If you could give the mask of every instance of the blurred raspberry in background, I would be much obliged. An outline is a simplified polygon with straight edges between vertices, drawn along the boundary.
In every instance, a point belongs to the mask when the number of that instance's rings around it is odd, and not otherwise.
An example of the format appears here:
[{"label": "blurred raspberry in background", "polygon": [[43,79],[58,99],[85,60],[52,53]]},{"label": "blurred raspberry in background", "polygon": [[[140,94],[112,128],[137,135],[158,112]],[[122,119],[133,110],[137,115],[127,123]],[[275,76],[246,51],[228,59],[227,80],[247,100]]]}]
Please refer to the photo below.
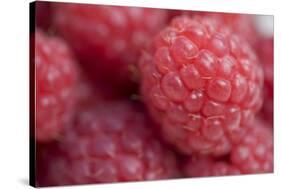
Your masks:
[{"label": "blurred raspberry in background", "polygon": [[130,181],[136,181],[177,178],[180,174],[177,162],[174,153],[169,150],[165,145],[161,143],[153,131],[153,123],[146,114],[142,107],[135,103],[127,101],[109,102],[104,102],[98,105],[90,106],[80,110],[72,125],[63,137],[59,139],[57,143],[46,147],[45,151],[41,149],[37,155],[38,159],[39,175],[38,181],[39,186],[44,186],[98,183],[106,183]]},{"label": "blurred raspberry in background", "polygon": [[35,68],[35,80],[36,102],[36,139],[39,141],[49,141],[58,137],[64,128],[64,126],[70,123],[75,109],[76,100],[75,96],[76,84],[79,72],[73,55],[71,51],[64,41],[60,38],[46,35],[43,31],[37,29],[35,33],[32,37],[35,38],[35,56],[34,60]]},{"label": "blurred raspberry in background", "polygon": [[258,54],[263,66],[264,70],[265,79],[264,80],[264,102],[261,113],[261,116],[273,126],[273,118],[274,98],[273,100],[274,94],[273,96],[274,90],[274,71],[273,66],[274,68],[273,61],[273,37],[264,37],[260,39],[258,44],[257,45],[257,50]]},{"label": "blurred raspberry in background", "polygon": [[94,80],[100,79],[104,82],[110,83],[113,87],[117,87],[121,91],[129,90],[137,79],[138,73],[135,66],[142,49],[153,36],[166,24],[167,18],[167,13],[165,10],[144,8],[130,7],[108,6],[84,4],[53,3],[54,13],[53,19],[54,25],[59,34],[70,44],[77,56],[82,67],[89,76]]}]

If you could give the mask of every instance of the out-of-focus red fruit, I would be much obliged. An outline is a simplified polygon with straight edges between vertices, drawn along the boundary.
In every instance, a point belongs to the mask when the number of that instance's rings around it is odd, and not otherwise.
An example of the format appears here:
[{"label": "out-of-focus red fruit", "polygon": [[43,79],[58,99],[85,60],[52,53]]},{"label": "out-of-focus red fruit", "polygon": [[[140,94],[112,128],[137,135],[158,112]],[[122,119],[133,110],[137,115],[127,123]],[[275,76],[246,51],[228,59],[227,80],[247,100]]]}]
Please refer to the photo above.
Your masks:
[{"label": "out-of-focus red fruit", "polygon": [[271,127],[265,122],[261,120],[257,119],[251,124],[246,128],[242,138],[238,143],[234,145],[231,154],[231,163],[238,167],[241,173],[247,174],[264,173],[269,173],[273,172],[273,132]]},{"label": "out-of-focus red fruit", "polygon": [[257,49],[257,53],[263,66],[264,70],[264,101],[261,113],[261,117],[271,124],[268,125],[273,126],[273,118],[274,98],[274,72],[273,47],[273,37],[270,37],[266,38],[261,38],[256,48]]},{"label": "out-of-focus red fruit", "polygon": [[72,118],[72,115],[75,109],[76,100],[75,96],[75,92],[78,74],[76,62],[69,48],[63,40],[57,37],[47,36],[40,30],[36,30],[34,37],[35,37],[35,84],[36,100],[35,119],[36,125],[35,129],[36,139],[39,141],[48,141],[57,137],[63,129],[64,125],[67,125]]},{"label": "out-of-focus red fruit", "polygon": [[112,84],[116,90],[129,90],[136,79],[138,74],[135,67],[137,61],[143,47],[151,40],[152,36],[158,32],[165,24],[167,19],[167,14],[165,10],[146,8],[122,7],[84,4],[62,3],[54,3],[53,7],[55,11],[54,20],[54,24],[59,34],[64,37],[73,48],[81,64],[90,77],[102,79],[103,82]]},{"label": "out-of-focus red fruit", "polygon": [[50,4],[50,2],[36,1],[35,4],[35,23],[36,27],[38,27],[46,31],[48,30],[51,25],[53,12],[52,11]]},{"label": "out-of-focus red fruit", "polygon": [[153,123],[145,114],[143,110],[135,104],[132,104],[126,101],[119,101],[117,102],[103,103],[98,106],[87,107],[79,112],[72,127],[65,133],[64,137],[60,139],[55,147],[50,149],[42,158],[45,165],[45,171],[44,178],[39,181],[40,186],[72,185],[77,184],[106,183],[132,181],[138,181],[164,179],[175,178],[179,176],[179,170],[177,165],[177,161],[173,153],[167,149],[165,145],[161,143],[152,131]]},{"label": "out-of-focus red fruit", "polygon": [[187,177],[197,177],[218,176],[237,175],[241,174],[241,171],[227,160],[217,160],[211,157],[207,156],[195,157],[197,156],[191,156],[193,157],[186,158],[183,162],[183,174]]}]

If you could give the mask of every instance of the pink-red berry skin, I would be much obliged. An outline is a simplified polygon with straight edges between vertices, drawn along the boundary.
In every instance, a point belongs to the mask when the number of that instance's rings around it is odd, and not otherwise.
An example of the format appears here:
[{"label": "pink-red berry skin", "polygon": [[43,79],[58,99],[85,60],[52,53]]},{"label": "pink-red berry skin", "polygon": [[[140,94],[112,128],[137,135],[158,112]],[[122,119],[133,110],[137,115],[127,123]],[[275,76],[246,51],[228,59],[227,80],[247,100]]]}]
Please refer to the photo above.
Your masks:
[{"label": "pink-red berry skin", "polygon": [[273,126],[273,118],[274,98],[274,94],[273,96],[274,90],[274,69],[273,71],[274,66],[274,62],[273,57],[274,59],[273,52],[273,37],[265,37],[260,39],[257,45],[257,53],[259,57],[263,67],[264,71],[264,101],[261,112],[261,115],[264,120],[270,123],[271,124],[268,125]]},{"label": "pink-red berry skin", "polygon": [[185,177],[200,177],[219,176],[241,175],[241,171],[236,167],[226,160],[217,160],[213,158],[207,156],[195,157],[197,156],[193,156],[189,158],[186,158],[183,162],[183,173]]},{"label": "pink-red berry skin", "polygon": [[248,174],[269,173],[273,172],[273,142],[272,129],[267,125],[268,123],[264,122],[259,119],[257,119],[247,127],[243,128],[241,131],[242,138],[238,142],[234,144],[230,154],[221,158],[216,158],[208,156],[193,156],[185,158],[182,162],[183,171],[183,175],[187,177],[195,177],[218,176],[224,176],[235,175]]},{"label": "pink-red berry skin", "polygon": [[255,19],[254,15],[246,14],[225,13],[210,12],[193,12],[194,15],[200,14],[205,16],[219,20],[222,24],[227,26],[229,27],[244,40],[245,40],[253,47],[255,47],[260,37],[259,33],[257,30],[255,23]]},{"label": "pink-red berry skin", "polygon": [[60,39],[56,37],[49,37],[40,30],[36,30],[34,37],[35,37],[35,89],[35,125],[36,123],[35,130],[36,139],[43,142],[51,140],[57,137],[66,123],[71,120],[73,108],[75,105],[75,97],[74,92],[77,79],[77,72],[76,63],[72,54],[68,46]]},{"label": "pink-red berry skin", "polygon": [[151,38],[157,32],[166,24],[167,14],[165,10],[131,7],[106,6],[100,5],[80,4],[60,3],[56,3],[52,5],[55,9],[54,24],[59,34],[63,36],[73,48],[82,65],[91,77],[94,77],[123,88],[130,86],[136,79],[138,75],[135,66],[142,49]]},{"label": "pink-red berry skin", "polygon": [[269,124],[260,120],[255,120],[249,127],[245,128],[245,132],[244,132],[243,136],[239,142],[233,146],[231,153],[231,162],[244,174],[267,173],[273,172],[273,130],[266,124]]},{"label": "pink-red berry skin", "polygon": [[192,17],[203,16],[213,19],[216,19],[222,26],[226,26],[230,28],[234,32],[242,38],[242,39],[247,41],[252,47],[256,46],[259,40],[260,36],[255,24],[255,16],[250,14],[225,13],[219,12],[206,12],[200,11],[180,10],[169,11],[169,15],[171,18],[177,16],[184,15],[188,15]]},{"label": "pink-red berry skin", "polygon": [[160,32],[155,38],[148,50],[144,52],[139,63],[139,67],[141,74],[141,89],[144,101],[155,120],[161,124],[161,128],[164,138],[177,147],[179,151],[188,154],[208,154],[217,156],[229,153],[233,142],[237,140],[240,136],[239,131],[241,127],[252,120],[252,118],[260,108],[262,104],[262,96],[263,72],[254,52],[247,42],[235,35],[230,28],[224,27],[215,19],[204,17],[197,17],[191,18],[187,16],[181,16],[172,20],[171,24]]},{"label": "pink-red berry skin", "polygon": [[74,124],[52,150],[49,154],[45,156],[45,162],[48,166],[46,171],[45,178],[41,183],[42,186],[64,185],[119,182],[164,179],[174,178],[179,176],[179,171],[174,154],[165,147],[155,136],[152,131],[151,124],[153,124],[139,107],[127,102],[111,102],[109,103],[104,103],[99,106],[88,107],[77,114]]}]

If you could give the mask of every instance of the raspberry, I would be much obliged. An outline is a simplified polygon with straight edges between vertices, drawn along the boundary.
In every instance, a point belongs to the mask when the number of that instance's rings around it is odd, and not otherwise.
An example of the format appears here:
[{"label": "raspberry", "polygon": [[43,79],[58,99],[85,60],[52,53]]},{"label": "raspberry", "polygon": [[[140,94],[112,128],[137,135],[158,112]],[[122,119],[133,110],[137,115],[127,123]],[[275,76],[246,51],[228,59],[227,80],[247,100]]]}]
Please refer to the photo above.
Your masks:
[{"label": "raspberry", "polygon": [[241,127],[252,120],[252,118],[260,108],[262,104],[262,96],[263,72],[254,52],[247,42],[241,39],[228,28],[221,27],[214,19],[203,17],[191,18],[187,16],[181,16],[172,20],[171,24],[159,33],[155,38],[150,48],[144,53],[139,63],[139,68],[142,74],[141,89],[144,100],[153,117],[160,123],[163,135],[166,140],[177,147],[179,151],[188,154],[194,153],[203,154],[222,155],[230,152],[231,148],[231,144],[239,138],[239,131]]},{"label": "raspberry", "polygon": [[46,164],[46,159],[48,156],[52,156],[52,149],[53,149],[57,146],[56,141],[50,141],[52,142],[44,143],[36,143],[35,148],[35,172],[34,176],[35,182],[35,186],[43,186],[47,184],[46,181],[45,176],[46,178],[46,171],[48,167],[48,164]]},{"label": "raspberry", "polygon": [[224,160],[217,160],[213,158],[206,156],[208,157],[198,157],[194,156],[190,158],[188,158],[184,161],[184,165],[183,172],[186,177],[199,177],[216,176],[237,175],[241,174],[240,170],[229,162],[230,161]]},{"label": "raspberry", "polygon": [[257,53],[260,59],[264,69],[264,78],[265,76],[264,85],[264,103],[262,109],[261,114],[264,119],[270,123],[269,127],[270,126],[273,126],[273,107],[274,103],[273,98],[273,86],[274,88],[273,77],[274,74],[273,69],[273,37],[269,38],[261,38],[257,46]]},{"label": "raspberry", "polygon": [[248,127],[244,129],[246,129],[245,133],[242,138],[238,143],[234,145],[231,154],[231,161],[234,165],[240,169],[242,173],[248,174],[253,173],[269,173],[273,171],[273,136],[272,129],[260,120],[256,120]]},{"label": "raspberry", "polygon": [[108,83],[112,83],[115,86],[121,87],[126,89],[130,86],[137,75],[135,65],[142,49],[155,33],[159,31],[166,22],[166,11],[157,9],[141,8],[96,5],[61,3],[56,3],[54,6],[55,10],[54,23],[58,31],[71,45],[74,49],[82,65],[90,76],[98,78]]},{"label": "raspberry", "polygon": [[230,27],[232,31],[239,35],[242,39],[247,41],[253,47],[255,46],[260,36],[259,37],[255,23],[255,19],[253,15],[246,14],[226,13],[210,12],[194,11],[182,10],[178,10],[176,11],[170,11],[170,17],[182,15],[188,15],[194,17],[200,16],[204,16],[212,19],[216,19],[221,25],[225,26]]},{"label": "raspberry", "polygon": [[250,125],[246,128],[242,138],[238,143],[234,144],[233,148],[229,156],[224,157],[219,159],[208,156],[193,156],[189,158],[185,158],[183,162],[183,172],[185,176],[190,177],[222,176],[231,175],[249,174],[264,173],[269,173],[273,171],[273,152],[272,129],[268,127],[265,123],[257,119]]},{"label": "raspberry", "polygon": [[64,124],[68,122],[71,118],[72,112],[75,102],[74,92],[77,76],[76,62],[75,62],[68,46],[59,38],[46,36],[41,30],[37,30],[35,34],[35,67],[36,113],[36,139],[39,141],[47,141],[56,137],[62,129]]},{"label": "raspberry", "polygon": [[52,148],[45,158],[45,164],[48,164],[44,181],[45,186],[60,185],[98,183],[104,183],[128,181],[135,181],[161,179],[165,179],[177,177],[179,173],[176,160],[172,152],[165,148],[155,136],[150,127],[152,123],[144,113],[142,109],[134,104],[127,102],[108,102],[92,107],[88,107],[82,111],[80,111],[75,120],[75,124],[67,131],[63,139],[61,138],[56,148]]},{"label": "raspberry", "polygon": [[248,40],[247,41],[253,48],[256,44],[259,37],[255,24],[254,17],[253,15],[245,14],[222,13],[208,12],[194,12],[195,15],[199,13],[199,14],[207,16],[211,18],[218,19],[223,24],[228,26],[229,27],[244,40]]},{"label": "raspberry", "polygon": [[35,4],[35,23],[36,27],[39,27],[44,30],[48,30],[51,25],[51,23],[52,17],[51,19],[52,14],[52,10],[49,2],[36,1]]}]

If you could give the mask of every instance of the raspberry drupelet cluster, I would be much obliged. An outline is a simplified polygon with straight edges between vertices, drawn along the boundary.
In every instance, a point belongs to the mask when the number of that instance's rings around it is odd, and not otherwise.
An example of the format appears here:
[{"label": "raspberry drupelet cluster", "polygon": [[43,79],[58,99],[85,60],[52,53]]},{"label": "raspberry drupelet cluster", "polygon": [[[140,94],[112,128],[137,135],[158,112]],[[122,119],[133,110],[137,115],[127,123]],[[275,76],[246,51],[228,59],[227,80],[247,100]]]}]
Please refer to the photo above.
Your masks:
[{"label": "raspberry drupelet cluster", "polygon": [[212,158],[208,156],[203,156],[199,157],[193,156],[191,158],[187,158],[183,163],[184,166],[183,171],[184,175],[188,177],[199,177],[218,176],[235,175],[239,175],[242,173],[241,172],[237,167],[233,165],[228,161],[223,159],[224,160],[219,160]]},{"label": "raspberry drupelet cluster", "polygon": [[123,7],[113,6],[105,6],[81,4],[60,3],[55,6],[54,24],[57,30],[67,41],[73,48],[81,64],[89,74],[93,77],[107,81],[115,86],[122,87],[123,90],[127,90],[128,86],[131,86],[137,76],[135,65],[142,49],[151,38],[155,34],[166,24],[167,18],[167,12],[164,10],[144,8]]},{"label": "raspberry drupelet cluster", "polygon": [[202,15],[206,17],[215,19],[221,22],[224,26],[228,27],[234,32],[240,36],[241,40],[247,41],[253,48],[256,44],[257,44],[260,37],[260,36],[255,26],[255,19],[253,15],[241,14],[222,13],[208,12],[195,12],[190,15],[196,16],[197,15]]},{"label": "raspberry drupelet cluster", "polygon": [[158,140],[156,135],[151,130],[153,123],[144,113],[140,106],[128,102],[119,101],[117,102],[111,102],[85,108],[76,117],[72,127],[60,141],[52,148],[44,154],[41,152],[41,157],[47,165],[47,170],[45,174],[42,174],[40,179],[42,185],[62,185],[77,184],[100,183],[109,183],[116,182],[150,180],[175,178],[179,176],[177,161],[174,154],[170,150],[165,149],[165,145]]},{"label": "raspberry drupelet cluster", "polygon": [[194,153],[203,154],[222,155],[230,152],[233,141],[237,140],[238,133],[242,126],[251,120],[262,105],[263,100],[262,96],[263,76],[263,71],[254,52],[248,44],[237,35],[227,28],[222,27],[217,20],[206,17],[196,17],[182,16],[173,19],[171,23],[157,35],[148,50],[144,52],[139,64],[142,76],[141,87],[143,98],[148,108],[154,117],[161,125],[161,129],[165,138],[177,147],[179,151],[188,154]]},{"label": "raspberry drupelet cluster", "polygon": [[63,129],[64,125],[70,122],[76,102],[74,92],[75,91],[78,74],[76,62],[71,51],[62,39],[55,37],[48,36],[39,29],[37,29],[33,37],[35,38],[35,56],[34,60],[35,66],[35,84],[36,102],[35,100],[36,108],[36,129],[35,131],[36,139],[43,142],[52,140],[57,137]]},{"label": "raspberry drupelet cluster", "polygon": [[248,174],[259,173],[269,173],[273,171],[273,135],[272,130],[268,124],[261,120],[257,119],[252,123],[245,129],[244,128],[243,136],[239,142],[235,143],[231,152],[229,155],[220,157],[200,156],[194,156],[187,158],[183,159],[183,173],[185,176],[192,177],[215,176],[234,175]]},{"label": "raspberry drupelet cluster", "polygon": [[190,11],[174,10],[176,11],[171,11],[169,12],[169,16],[170,20],[177,16],[187,15],[188,16],[193,17],[202,16],[214,19],[220,22],[222,26],[230,28],[231,30],[237,34],[239,34],[242,39],[243,40],[247,41],[252,47],[256,46],[261,36],[258,32],[256,27],[255,26],[255,17],[254,15],[246,14],[240,14],[212,12],[194,11]]}]

